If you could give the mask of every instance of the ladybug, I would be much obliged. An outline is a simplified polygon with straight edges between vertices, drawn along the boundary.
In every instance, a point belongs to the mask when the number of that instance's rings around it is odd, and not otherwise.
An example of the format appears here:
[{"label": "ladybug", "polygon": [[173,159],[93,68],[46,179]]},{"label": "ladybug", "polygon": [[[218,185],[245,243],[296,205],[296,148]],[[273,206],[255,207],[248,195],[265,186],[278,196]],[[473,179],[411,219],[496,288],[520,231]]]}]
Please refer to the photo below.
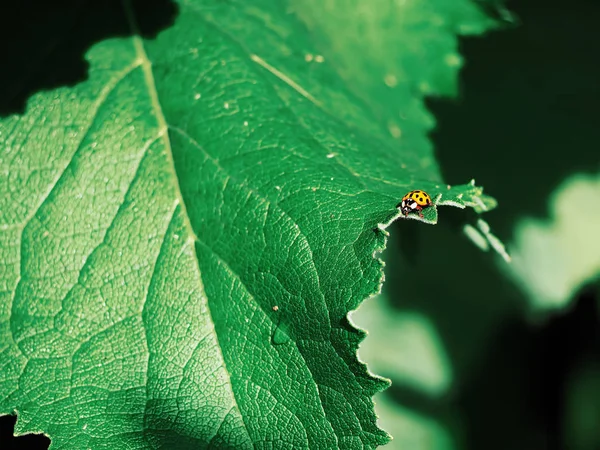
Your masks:
[{"label": "ladybug", "polygon": [[402,213],[406,216],[412,211],[416,210],[421,218],[423,218],[422,209],[429,207],[432,205],[431,197],[424,191],[420,190],[414,190],[409,192],[403,197],[401,202],[395,208],[400,208]]}]

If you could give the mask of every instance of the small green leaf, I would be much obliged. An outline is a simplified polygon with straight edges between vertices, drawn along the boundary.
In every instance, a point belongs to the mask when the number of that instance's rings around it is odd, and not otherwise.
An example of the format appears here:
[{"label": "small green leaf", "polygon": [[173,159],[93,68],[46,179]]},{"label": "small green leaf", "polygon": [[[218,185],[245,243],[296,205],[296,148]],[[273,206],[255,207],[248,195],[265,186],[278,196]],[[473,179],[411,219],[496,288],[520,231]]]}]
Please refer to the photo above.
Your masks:
[{"label": "small green leaf", "polygon": [[[394,206],[409,189],[426,189],[438,205],[472,206],[493,204],[474,183],[451,187],[443,183],[431,152],[383,133],[379,119],[352,91],[359,85],[346,80],[322,56],[309,65],[306,54],[321,55],[305,22],[273,2],[246,4],[196,0],[180,1],[176,23],[153,39],[142,39],[128,1],[119,20],[128,20],[132,36],[104,40],[88,50],[89,79],[72,87],[38,93],[30,99],[24,115],[0,119],[0,413],[18,413],[15,433],[45,432],[55,448],[375,448],[389,439],[377,426],[371,397],[388,383],[371,375],[355,356],[364,333],[351,326],[346,316],[364,299],[380,291],[383,262],[372,256],[385,247],[385,233],[376,233],[401,215]],[[414,116],[412,135],[424,142],[422,117]],[[437,222],[437,207],[424,210],[426,223]],[[409,77],[423,68],[417,64]]]}]

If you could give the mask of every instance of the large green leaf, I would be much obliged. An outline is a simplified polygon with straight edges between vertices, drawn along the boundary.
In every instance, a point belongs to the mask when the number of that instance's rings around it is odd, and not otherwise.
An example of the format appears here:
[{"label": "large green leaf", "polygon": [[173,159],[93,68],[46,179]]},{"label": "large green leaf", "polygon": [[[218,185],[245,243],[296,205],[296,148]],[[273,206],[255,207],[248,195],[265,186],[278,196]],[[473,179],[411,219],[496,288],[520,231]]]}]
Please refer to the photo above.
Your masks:
[{"label": "large green leaf", "polygon": [[[313,65],[305,55],[321,55],[304,22],[273,2],[246,4],[193,0],[182,1],[176,23],[152,41],[139,37],[135,14],[127,2],[117,20],[127,21],[133,36],[103,40],[88,51],[89,79],[72,87],[35,94],[24,113],[0,120],[0,413],[18,413],[16,433],[45,432],[55,448],[372,448],[387,441],[387,435],[377,428],[370,397],[387,383],[370,375],[355,355],[363,334],[349,324],[346,314],[381,288],[383,263],[373,255],[385,246],[385,234],[378,231],[400,215],[395,207],[402,195],[413,187],[427,190],[437,203],[485,210],[494,204],[475,184],[451,187],[443,183],[430,150],[394,139],[367,105],[352,93],[354,88],[325,61]],[[424,222],[437,222],[437,208],[426,209]]]}]

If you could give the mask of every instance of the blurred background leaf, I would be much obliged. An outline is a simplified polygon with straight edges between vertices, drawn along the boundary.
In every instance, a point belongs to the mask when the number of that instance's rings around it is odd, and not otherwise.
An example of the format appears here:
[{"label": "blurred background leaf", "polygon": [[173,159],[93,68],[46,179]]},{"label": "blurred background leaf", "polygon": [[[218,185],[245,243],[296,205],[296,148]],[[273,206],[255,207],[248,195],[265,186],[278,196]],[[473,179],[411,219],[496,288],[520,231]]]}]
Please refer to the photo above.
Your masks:
[{"label": "blurred background leaf", "polygon": [[383,373],[401,383],[432,397],[438,397],[444,394],[450,386],[452,379],[451,368],[444,345],[429,318],[417,312],[399,312],[393,309],[385,295],[379,295],[376,300],[370,298],[360,308],[360,324],[361,328],[378,330],[360,346],[359,355],[368,354],[370,370],[376,373]]},{"label": "blurred background leaf", "polygon": [[377,411],[381,416],[380,425],[390,433],[393,437],[392,441],[384,447],[391,450],[403,450],[407,449],[416,450],[453,450],[458,448],[452,435],[448,432],[446,428],[435,420],[425,415],[420,414],[408,408],[405,408],[389,399],[386,394],[377,394],[375,397]]},{"label": "blurred background leaf", "polygon": [[600,177],[577,174],[567,179],[553,194],[550,200],[550,217],[545,220],[534,219],[526,217],[520,220],[515,229],[515,236],[511,251],[514,263],[510,268],[510,274],[524,290],[533,310],[538,313],[563,308],[570,302],[577,291],[587,282],[593,281],[600,273]]}]

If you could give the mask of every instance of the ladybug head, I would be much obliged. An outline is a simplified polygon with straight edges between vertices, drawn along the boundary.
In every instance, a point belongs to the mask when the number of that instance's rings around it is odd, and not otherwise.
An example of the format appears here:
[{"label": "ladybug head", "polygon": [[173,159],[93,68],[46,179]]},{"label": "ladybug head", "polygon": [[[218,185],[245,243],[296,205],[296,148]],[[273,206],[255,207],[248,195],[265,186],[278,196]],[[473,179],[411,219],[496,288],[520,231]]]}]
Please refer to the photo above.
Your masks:
[{"label": "ladybug head", "polygon": [[412,211],[417,210],[418,206],[417,202],[410,198],[404,200],[399,204],[402,214],[407,215]]}]

